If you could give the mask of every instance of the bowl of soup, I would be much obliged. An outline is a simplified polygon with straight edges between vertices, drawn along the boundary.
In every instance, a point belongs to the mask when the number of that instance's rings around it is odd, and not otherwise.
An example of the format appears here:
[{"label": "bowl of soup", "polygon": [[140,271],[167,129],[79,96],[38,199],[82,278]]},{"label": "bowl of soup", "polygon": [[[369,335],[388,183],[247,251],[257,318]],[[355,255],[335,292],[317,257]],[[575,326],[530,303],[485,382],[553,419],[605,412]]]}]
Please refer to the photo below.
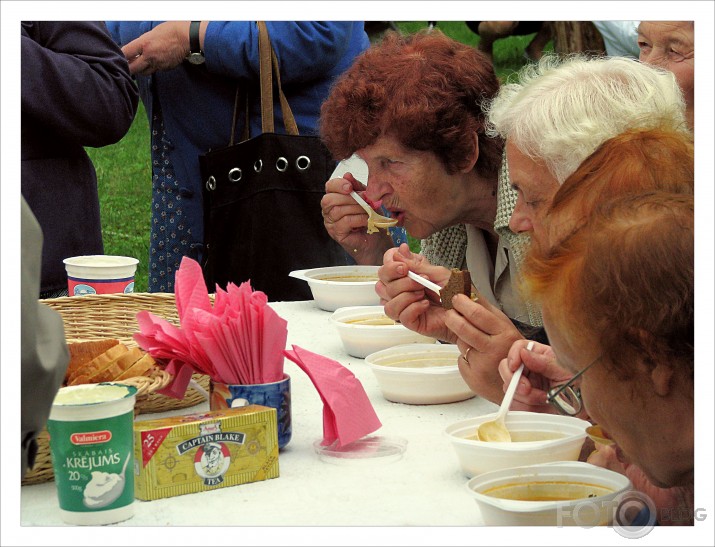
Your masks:
[{"label": "bowl of soup", "polygon": [[459,465],[463,473],[470,478],[479,474],[505,468],[558,461],[576,461],[587,436],[586,430],[591,424],[587,421],[575,417],[522,411],[510,411],[506,416],[506,425],[512,438],[512,442],[490,442],[477,440],[476,429],[481,423],[495,419],[496,413],[489,414],[456,422],[446,428],[445,433],[452,445]]},{"label": "bowl of soup", "polygon": [[364,358],[373,353],[398,345],[416,343],[426,343],[435,344],[437,340],[422,335],[408,329],[403,325],[391,319],[385,314],[383,306],[351,306],[339,308],[332,313],[331,320],[339,335],[345,350],[349,355],[360,358]]},{"label": "bowl of soup", "polygon": [[375,285],[378,280],[377,274],[378,266],[354,266],[339,266],[297,270],[290,272],[289,276],[307,282],[317,306],[321,309],[328,311],[334,311],[341,307],[368,305],[379,305],[380,299],[375,290]]},{"label": "bowl of soup", "polygon": [[484,473],[470,479],[466,485],[469,494],[475,500],[484,524],[500,526],[580,526],[585,528],[612,524],[619,508],[619,502],[626,499],[633,486],[625,475],[583,462],[566,461],[509,468]]},{"label": "bowl of soup", "polygon": [[409,404],[442,404],[462,401],[475,396],[460,374],[457,362],[460,354],[458,347],[453,344],[424,344],[417,343],[396,346],[370,354],[365,359],[366,364],[370,367],[379,385],[384,398],[393,402]]}]

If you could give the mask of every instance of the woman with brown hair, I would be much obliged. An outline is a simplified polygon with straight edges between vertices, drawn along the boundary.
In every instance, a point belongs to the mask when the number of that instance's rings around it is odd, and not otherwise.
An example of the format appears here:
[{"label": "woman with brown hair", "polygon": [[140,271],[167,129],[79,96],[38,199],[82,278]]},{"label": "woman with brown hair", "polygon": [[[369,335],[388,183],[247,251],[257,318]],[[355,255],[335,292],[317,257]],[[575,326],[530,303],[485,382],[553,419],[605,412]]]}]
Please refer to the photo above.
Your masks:
[{"label": "woman with brown hair", "polygon": [[[369,202],[385,206],[412,237],[423,239],[454,225],[466,226],[466,267],[487,311],[494,338],[494,351],[481,355],[494,378],[498,363],[514,341],[543,330],[533,328],[528,308],[513,286],[517,268],[509,241],[497,235],[494,225],[497,214],[497,192],[503,149],[502,138],[487,136],[483,102],[495,96],[500,86],[489,59],[474,48],[448,38],[438,30],[406,36],[388,32],[380,43],[366,50],[338,80],[321,110],[321,136],[336,159],[350,158],[354,153],[368,163],[368,186],[348,175],[328,181],[321,205],[327,231],[360,263],[381,264],[386,276],[376,285],[388,315],[412,329],[451,343],[457,338],[444,324],[445,311],[438,299],[427,296],[424,288],[406,276],[409,269],[444,287],[451,270],[429,263],[425,256],[411,253],[406,244],[395,249],[387,232],[366,234],[367,215],[349,194],[352,190],[363,191]],[[492,399],[501,393],[501,382],[475,382],[473,390]]]}]

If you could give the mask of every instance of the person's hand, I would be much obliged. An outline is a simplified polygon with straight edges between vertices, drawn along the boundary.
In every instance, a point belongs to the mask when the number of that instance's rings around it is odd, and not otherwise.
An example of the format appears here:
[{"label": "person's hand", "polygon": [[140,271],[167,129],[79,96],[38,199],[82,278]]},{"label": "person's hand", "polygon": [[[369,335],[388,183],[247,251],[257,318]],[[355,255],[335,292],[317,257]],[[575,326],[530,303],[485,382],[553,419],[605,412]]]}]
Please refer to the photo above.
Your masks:
[{"label": "person's hand", "polygon": [[453,309],[446,312],[445,323],[448,329],[453,332],[462,356],[458,360],[458,365],[463,378],[473,392],[499,405],[503,397],[502,381],[498,369],[499,363],[505,357],[515,341],[521,340],[522,336],[510,320],[502,311],[482,297],[475,302],[462,293],[452,298]]},{"label": "person's hand", "polygon": [[547,345],[535,343],[531,351],[526,349],[527,340],[519,340],[512,345],[508,352],[507,357],[499,363],[498,371],[503,381],[503,389],[506,390],[513,375],[523,361],[525,366],[517,387],[511,409],[558,414],[558,410],[546,402],[547,393],[553,386],[565,383],[571,378],[572,374],[559,365],[553,350]]},{"label": "person's hand", "polygon": [[586,461],[591,464],[625,475],[627,467],[618,457],[617,451],[614,445],[607,445],[596,443],[595,445],[595,449],[591,452]]},{"label": "person's hand", "polygon": [[372,234],[367,234],[367,224],[368,216],[364,209],[350,196],[350,192],[354,190],[358,192],[364,190],[364,186],[349,173],[345,173],[342,178],[331,179],[325,184],[326,193],[321,200],[321,207],[325,227],[330,237],[340,244],[355,260],[357,264],[366,265],[379,265],[386,250],[393,246],[392,238],[386,230],[380,230]]},{"label": "person's hand", "polygon": [[131,74],[149,75],[160,70],[169,70],[182,63],[190,50],[189,39],[189,31],[190,21],[170,21],[158,25],[153,29],[125,45],[122,50],[128,61]]},{"label": "person's hand", "polygon": [[596,448],[587,459],[588,463],[620,473],[628,477],[636,491],[647,495],[653,502],[656,508],[658,523],[662,525],[693,525],[694,492],[693,486],[661,488],[652,483],[647,476],[639,466],[629,462],[619,451],[616,445],[608,446],[596,443]]},{"label": "person's hand", "polygon": [[385,314],[392,319],[398,321],[411,330],[443,341],[454,342],[454,336],[446,327],[444,323],[445,310],[442,306],[438,296],[407,276],[408,270],[421,275],[443,287],[451,274],[447,268],[432,265],[421,255],[412,253],[407,244],[403,244],[398,248],[392,248],[385,253],[382,266],[378,270],[378,280],[376,290],[384,307]]}]

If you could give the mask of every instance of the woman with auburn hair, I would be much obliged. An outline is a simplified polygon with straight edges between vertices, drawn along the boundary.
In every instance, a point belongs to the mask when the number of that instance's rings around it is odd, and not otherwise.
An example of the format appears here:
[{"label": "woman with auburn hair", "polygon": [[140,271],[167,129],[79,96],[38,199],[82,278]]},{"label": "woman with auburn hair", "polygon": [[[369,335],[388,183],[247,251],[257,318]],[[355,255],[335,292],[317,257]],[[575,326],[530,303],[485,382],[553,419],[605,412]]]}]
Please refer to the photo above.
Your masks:
[{"label": "woman with auburn hair", "polygon": [[[481,107],[482,99],[492,97],[498,92],[499,83],[489,59],[471,47],[450,39],[437,30],[405,36],[389,31],[380,43],[363,52],[335,84],[321,109],[320,132],[323,141],[336,159],[346,159],[355,153],[368,164],[370,185],[366,192],[370,201],[383,201],[388,210],[413,237],[424,238],[441,229],[477,215],[476,222],[489,230],[493,221],[494,196],[503,148],[503,140],[485,136],[485,115]],[[328,232],[360,263],[381,264],[384,252],[392,247],[392,241],[385,232],[365,234],[367,216],[349,195],[353,189],[361,191],[365,187],[351,178],[329,180],[322,206]],[[432,168],[436,173],[410,173],[409,196],[403,196],[403,188],[389,188],[391,179],[408,178],[405,170]],[[479,198],[479,212],[467,212],[457,198]],[[460,189],[455,183],[458,178],[475,181],[462,180]],[[409,154],[411,161],[401,157]]]},{"label": "woman with auburn hair", "polygon": [[[616,446],[598,450],[588,460],[628,474],[635,486],[650,496],[657,508],[660,524],[693,524],[694,437],[694,194],[652,192],[608,200],[595,207],[586,223],[579,226],[553,247],[534,251],[523,274],[528,293],[542,305],[543,320],[559,366],[572,378],[565,384],[548,388],[548,400],[563,413],[572,414],[582,406],[592,421],[599,425]],[[547,378],[553,378],[553,371],[546,366],[539,371]]]},{"label": "woman with auburn hair", "polygon": [[500,86],[489,59],[474,48],[451,39],[437,30],[406,36],[388,32],[381,42],[364,51],[335,84],[321,111],[321,137],[337,160],[357,155],[368,164],[368,186],[348,175],[328,181],[321,205],[327,231],[361,264],[383,264],[377,288],[387,315],[411,329],[451,343],[457,338],[444,324],[445,309],[437,296],[427,294],[424,287],[406,276],[409,269],[444,287],[452,271],[430,263],[424,255],[412,254],[406,244],[394,249],[391,238],[385,232],[366,234],[367,215],[349,194],[352,190],[361,191],[372,204],[386,207],[411,236],[422,240],[453,226],[465,226],[467,245],[459,261],[460,270],[467,267],[490,321],[494,342],[491,350],[480,354],[491,376],[470,386],[477,393],[493,400],[501,397],[501,382],[496,372],[498,363],[515,340],[542,333],[513,285],[517,269],[511,244],[495,233],[498,202],[497,195],[503,148],[502,138],[487,136],[483,101],[495,96]]}]

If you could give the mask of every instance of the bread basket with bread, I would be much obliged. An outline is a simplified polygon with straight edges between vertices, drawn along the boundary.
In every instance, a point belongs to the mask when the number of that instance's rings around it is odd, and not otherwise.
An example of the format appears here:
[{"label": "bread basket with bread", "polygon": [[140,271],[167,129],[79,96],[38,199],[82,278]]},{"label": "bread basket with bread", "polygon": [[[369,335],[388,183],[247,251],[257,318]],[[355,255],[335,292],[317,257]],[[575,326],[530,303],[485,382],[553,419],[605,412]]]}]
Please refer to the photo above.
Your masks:
[{"label": "bread basket with bread", "polygon": [[[183,399],[175,399],[156,392],[172,382],[172,376],[134,341],[133,336],[138,330],[136,315],[139,311],[145,310],[179,325],[174,293],[130,293],[75,296],[41,300],[42,303],[57,311],[62,317],[71,360],[65,376],[65,385],[111,381],[120,382],[137,387],[135,414],[161,412],[191,407],[204,401],[209,388],[209,377],[202,374],[195,374],[193,378],[196,386],[188,389]],[[45,482],[53,478],[52,467],[47,434],[44,430],[38,437],[38,452],[35,465],[22,480],[23,485]]]}]

